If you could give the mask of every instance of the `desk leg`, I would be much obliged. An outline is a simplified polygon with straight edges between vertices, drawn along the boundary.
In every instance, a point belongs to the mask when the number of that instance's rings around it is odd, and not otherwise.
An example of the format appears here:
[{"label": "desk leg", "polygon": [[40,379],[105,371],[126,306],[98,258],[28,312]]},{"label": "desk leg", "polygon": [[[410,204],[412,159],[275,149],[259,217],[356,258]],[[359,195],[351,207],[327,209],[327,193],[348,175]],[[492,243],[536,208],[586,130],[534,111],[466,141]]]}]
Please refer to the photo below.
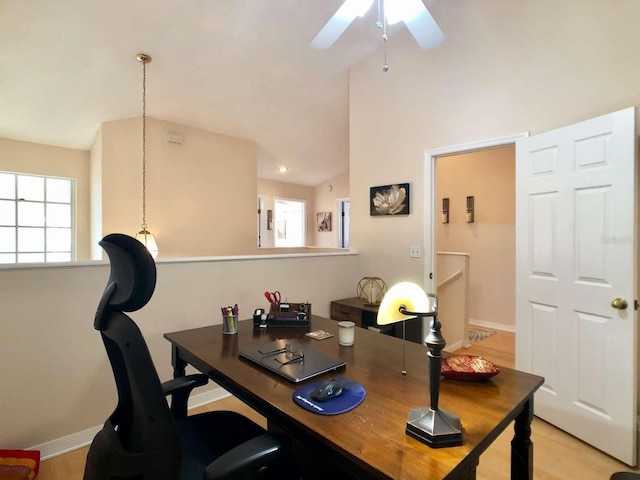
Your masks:
[{"label": "desk leg", "polygon": [[179,350],[176,345],[172,344],[171,349],[171,354],[173,370],[173,377],[175,378],[186,375],[186,370],[187,362],[181,358]]},{"label": "desk leg", "polygon": [[514,437],[511,443],[511,480],[518,480],[533,479],[533,444],[531,441],[531,423],[533,419],[533,396],[531,396],[524,405],[522,410],[515,419],[514,430]]}]

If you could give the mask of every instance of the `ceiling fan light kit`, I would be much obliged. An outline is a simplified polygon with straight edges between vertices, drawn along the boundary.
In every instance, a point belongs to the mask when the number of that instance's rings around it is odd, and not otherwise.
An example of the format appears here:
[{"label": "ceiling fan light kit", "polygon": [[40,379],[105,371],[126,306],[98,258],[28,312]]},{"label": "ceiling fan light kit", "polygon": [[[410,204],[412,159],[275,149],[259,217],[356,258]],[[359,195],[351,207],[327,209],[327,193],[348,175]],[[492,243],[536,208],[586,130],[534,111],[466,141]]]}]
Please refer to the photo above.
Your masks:
[{"label": "ceiling fan light kit", "polygon": [[[386,60],[387,26],[403,21],[408,29],[422,49],[431,49],[437,47],[444,39],[444,34],[421,0],[377,0],[378,10],[378,19],[375,26],[383,30],[382,35],[385,47],[385,62],[382,70],[385,72],[389,70]],[[375,0],[345,0],[338,10],[328,21],[312,41],[310,46],[315,49],[329,49],[335,42],[346,30],[356,18],[364,16]]]}]

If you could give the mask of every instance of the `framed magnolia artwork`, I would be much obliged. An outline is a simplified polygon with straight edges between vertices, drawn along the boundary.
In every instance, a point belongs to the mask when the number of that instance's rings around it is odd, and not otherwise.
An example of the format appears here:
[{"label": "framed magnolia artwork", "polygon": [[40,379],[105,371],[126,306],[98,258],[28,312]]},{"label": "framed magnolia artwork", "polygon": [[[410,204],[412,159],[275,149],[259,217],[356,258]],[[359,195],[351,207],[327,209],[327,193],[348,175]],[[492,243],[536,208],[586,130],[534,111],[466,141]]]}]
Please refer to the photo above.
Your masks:
[{"label": "framed magnolia artwork", "polygon": [[409,206],[409,199],[410,187],[408,182],[401,184],[396,184],[372,187],[370,189],[370,216],[407,215],[410,213]]}]

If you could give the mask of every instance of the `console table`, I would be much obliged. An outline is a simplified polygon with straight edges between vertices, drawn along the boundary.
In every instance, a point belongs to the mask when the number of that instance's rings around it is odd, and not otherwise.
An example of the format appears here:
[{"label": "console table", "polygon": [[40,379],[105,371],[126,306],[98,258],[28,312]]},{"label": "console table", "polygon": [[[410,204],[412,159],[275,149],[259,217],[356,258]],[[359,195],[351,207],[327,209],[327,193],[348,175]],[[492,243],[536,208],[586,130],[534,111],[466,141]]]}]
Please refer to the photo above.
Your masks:
[{"label": "console table", "polygon": [[[353,321],[359,327],[365,328],[378,331],[382,333],[402,338],[402,323],[398,323],[387,326],[379,326],[376,321],[378,310],[378,305],[366,305],[364,301],[358,297],[353,297],[344,299],[332,301],[330,305],[330,318],[339,321]],[[416,343],[423,344],[424,339],[422,321],[419,317],[405,322],[405,338]]]}]

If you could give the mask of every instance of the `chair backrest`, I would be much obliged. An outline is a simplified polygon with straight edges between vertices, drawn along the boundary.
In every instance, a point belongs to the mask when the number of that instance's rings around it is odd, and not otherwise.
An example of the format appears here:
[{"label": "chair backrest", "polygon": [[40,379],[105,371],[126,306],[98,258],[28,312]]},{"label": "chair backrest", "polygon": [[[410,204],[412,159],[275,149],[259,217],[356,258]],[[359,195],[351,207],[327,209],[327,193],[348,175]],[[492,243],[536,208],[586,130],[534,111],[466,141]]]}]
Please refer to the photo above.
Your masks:
[{"label": "chair backrest", "polygon": [[84,480],[96,480],[122,478],[132,478],[177,479],[180,471],[180,446],[174,422],[162,389],[161,383],[144,339],[137,325],[124,313],[138,310],[147,304],[153,294],[156,281],[156,271],[155,262],[145,247],[134,238],[120,234],[112,234],[103,238],[100,244],[110,257],[111,273],[95,316],[94,327],[100,331],[113,372],[118,394],[118,405],[94,440],[88,454]]}]

